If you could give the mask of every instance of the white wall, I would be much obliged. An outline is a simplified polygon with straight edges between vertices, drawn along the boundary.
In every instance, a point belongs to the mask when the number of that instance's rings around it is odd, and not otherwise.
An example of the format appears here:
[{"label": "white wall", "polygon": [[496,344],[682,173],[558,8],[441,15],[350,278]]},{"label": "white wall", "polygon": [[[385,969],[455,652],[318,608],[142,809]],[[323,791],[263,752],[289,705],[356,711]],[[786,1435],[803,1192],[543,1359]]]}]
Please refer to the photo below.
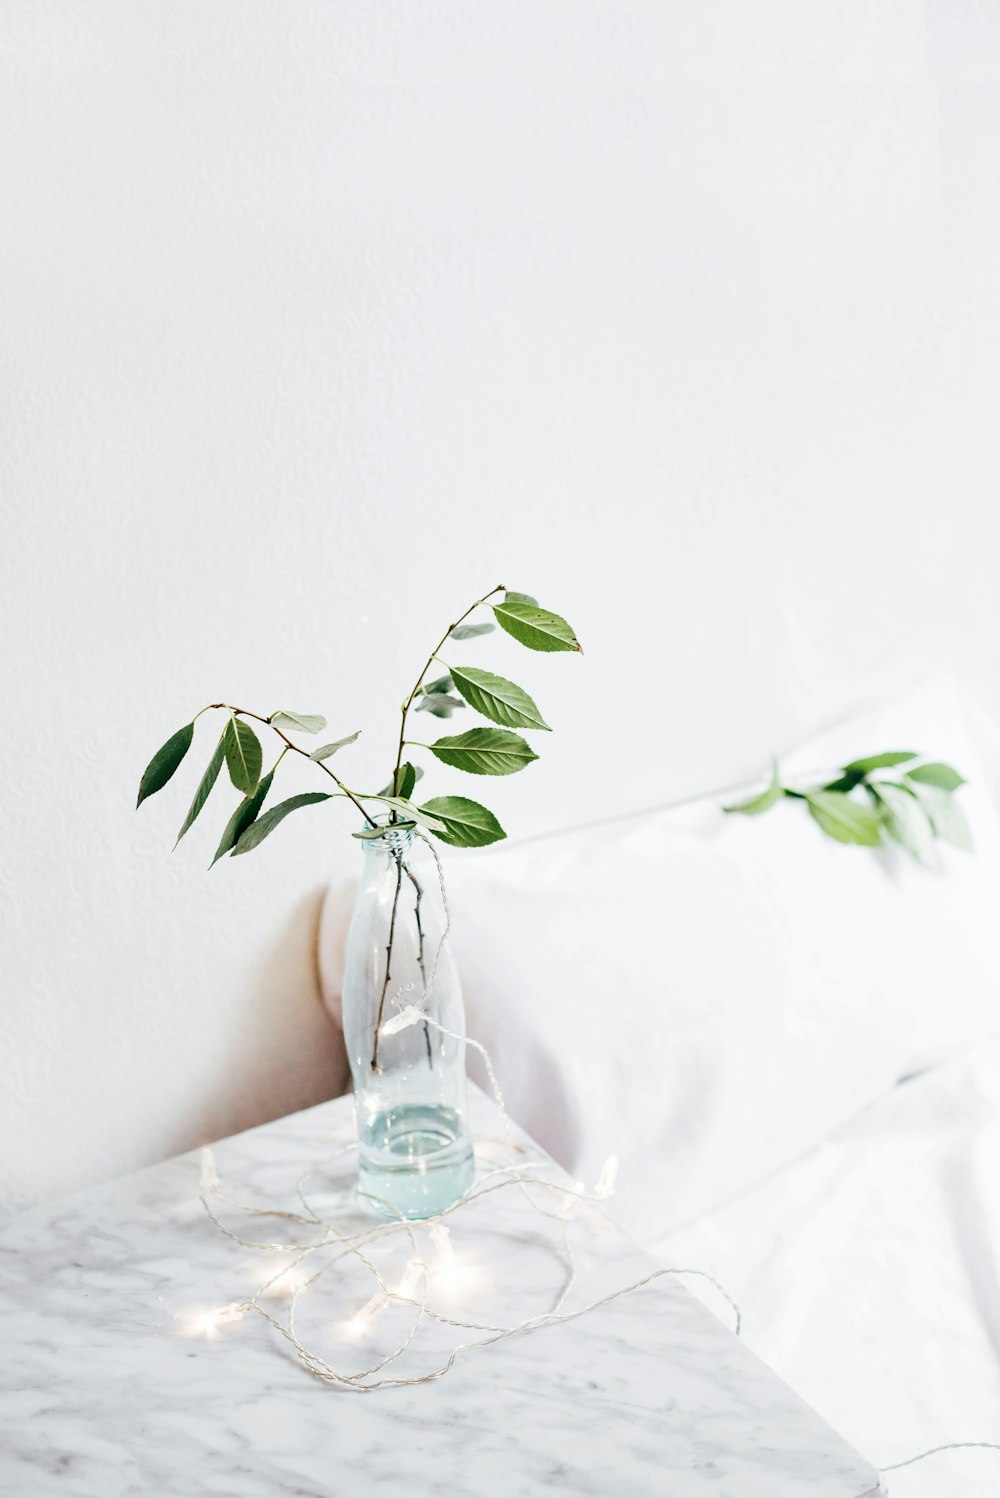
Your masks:
[{"label": "white wall", "polygon": [[[135,814],[136,776],[154,746],[210,699],[326,711],[336,732],[366,731],[342,765],[370,789],[384,781],[397,705],[426,645],[463,602],[498,581],[536,593],[575,622],[586,657],[529,657],[504,638],[465,651],[528,685],[557,729],[528,773],[480,792],[517,832],[707,791],[755,772],[771,751],[923,663],[990,673],[997,664],[996,414],[1000,11],[965,0],[927,5],[887,1],[456,0],[366,4],[311,0],[8,0],[0,9],[2,392],[3,825],[2,1196],[11,1208],[317,1099],[340,1084],[334,1041],[315,999],[312,943],[318,894],[329,873],[356,857],[343,809],[302,813],[256,855],[204,872],[234,794],[223,790],[175,855],[168,851],[200,767]],[[433,771],[424,783],[436,792],[458,778]]]}]

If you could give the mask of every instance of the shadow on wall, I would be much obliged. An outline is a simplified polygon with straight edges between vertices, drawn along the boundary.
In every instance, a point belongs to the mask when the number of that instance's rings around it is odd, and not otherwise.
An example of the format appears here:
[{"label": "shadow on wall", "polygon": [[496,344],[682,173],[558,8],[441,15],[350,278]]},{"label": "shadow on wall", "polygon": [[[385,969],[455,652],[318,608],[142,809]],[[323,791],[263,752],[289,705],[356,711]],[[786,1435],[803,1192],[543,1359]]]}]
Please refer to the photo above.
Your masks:
[{"label": "shadow on wall", "polygon": [[[338,1096],[349,1087],[349,1069],[340,1031],[324,1007],[320,993],[317,960],[317,943],[324,891],[319,887],[300,901],[251,973],[245,1003],[239,1011],[239,1033],[231,1036],[211,1091],[212,1099],[199,1116],[194,1133],[197,1142],[208,1142]],[[182,1151],[192,1147],[193,1136],[189,1132],[172,1147]]]}]

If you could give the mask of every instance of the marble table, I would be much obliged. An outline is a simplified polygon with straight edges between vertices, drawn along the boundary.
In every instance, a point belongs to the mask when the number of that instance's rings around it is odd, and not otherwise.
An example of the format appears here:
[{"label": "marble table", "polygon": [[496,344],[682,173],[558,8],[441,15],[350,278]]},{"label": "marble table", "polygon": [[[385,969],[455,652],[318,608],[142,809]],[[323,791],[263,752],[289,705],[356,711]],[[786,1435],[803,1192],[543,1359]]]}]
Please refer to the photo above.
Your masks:
[{"label": "marble table", "polygon": [[[404,1494],[409,1498],[534,1498],[553,1493],[592,1498],[874,1498],[878,1475],[676,1279],[661,1279],[588,1314],[462,1354],[449,1374],[435,1382],[362,1394],[323,1383],[305,1369],[276,1331],[252,1312],[206,1336],[203,1310],[243,1301],[291,1260],[239,1246],[218,1233],[198,1200],[200,1169],[197,1152],[23,1214],[0,1235],[0,1493],[18,1498],[125,1498],[130,1495],[236,1498],[357,1498]],[[457,1318],[507,1326],[549,1308],[565,1277],[561,1226],[534,1213],[517,1188],[507,1188],[452,1216],[449,1247],[418,1228],[421,1251],[432,1262],[431,1300]],[[296,1208],[295,1183],[306,1166],[316,1167],[304,1189],[325,1216],[354,1171],[350,1153],[333,1158],[354,1127],[351,1099],[341,1099],[244,1133],[214,1147],[223,1189],[239,1199]],[[414,1313],[398,1303],[363,1312],[375,1287],[366,1268],[348,1257],[297,1299],[296,1325],[303,1341],[345,1372],[365,1369],[400,1341]],[[579,1272],[566,1312],[643,1277],[656,1266],[600,1212],[589,1203],[577,1209],[569,1229]],[[476,1336],[425,1320],[398,1370],[411,1377],[436,1367],[458,1341]],[[481,1094],[471,1102],[481,1172],[502,1157],[499,1115]],[[245,1217],[220,1206],[220,1217],[245,1238],[304,1242],[302,1225]],[[389,1280],[413,1252],[396,1234],[371,1250]],[[263,1303],[279,1318],[289,1302],[271,1298]],[[545,1158],[520,1135],[526,1157]]]}]

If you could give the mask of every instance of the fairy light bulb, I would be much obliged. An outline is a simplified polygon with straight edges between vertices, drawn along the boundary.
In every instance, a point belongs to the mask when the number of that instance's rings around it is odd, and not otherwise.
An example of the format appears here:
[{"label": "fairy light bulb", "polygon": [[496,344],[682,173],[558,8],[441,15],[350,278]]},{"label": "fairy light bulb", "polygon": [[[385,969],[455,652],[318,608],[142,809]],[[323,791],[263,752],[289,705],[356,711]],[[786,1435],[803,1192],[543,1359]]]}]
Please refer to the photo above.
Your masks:
[{"label": "fairy light bulb", "polygon": [[337,1323],[333,1329],[343,1340],[354,1342],[364,1337],[369,1326],[370,1318],[361,1311]]},{"label": "fairy light bulb", "polygon": [[200,1153],[200,1188],[203,1195],[213,1193],[219,1189],[220,1181],[216,1170],[214,1153],[210,1147],[204,1146]]},{"label": "fairy light bulb", "polygon": [[422,1260],[412,1258],[406,1265],[398,1284],[391,1290],[378,1289],[347,1324],[355,1331],[359,1331],[394,1298],[413,1299],[421,1285],[426,1270]]},{"label": "fairy light bulb", "polygon": [[426,1273],[426,1267],[420,1259],[411,1259],[405,1267],[403,1275],[394,1293],[401,1298],[413,1298],[420,1287]]},{"label": "fairy light bulb", "polygon": [[380,1289],[372,1295],[351,1320],[359,1329],[364,1327],[369,1319],[378,1313],[387,1303],[389,1298],[388,1294]]},{"label": "fairy light bulb", "polygon": [[454,1258],[454,1250],[449,1229],[443,1222],[437,1221],[430,1226],[429,1236],[438,1252],[439,1262],[444,1263],[451,1262]]},{"label": "fairy light bulb", "polygon": [[603,1165],[594,1192],[595,1197],[600,1201],[606,1199],[614,1194],[618,1171],[618,1157],[613,1154],[608,1156]]},{"label": "fairy light bulb", "polygon": [[423,1016],[420,1010],[413,1003],[404,1007],[396,1014],[392,1016],[382,1024],[380,1032],[382,1037],[390,1037],[413,1025],[419,1023]]},{"label": "fairy light bulb", "polygon": [[259,1295],[269,1298],[289,1297],[302,1289],[308,1284],[310,1276],[307,1268],[298,1264],[289,1265],[283,1256],[271,1255],[246,1261],[242,1267],[250,1278],[259,1288]]},{"label": "fairy light bulb", "polygon": [[200,1307],[177,1313],[176,1318],[180,1323],[179,1332],[188,1337],[201,1337],[211,1341],[216,1337],[222,1327],[242,1319],[245,1307],[236,1303],[217,1308],[206,1308]]}]

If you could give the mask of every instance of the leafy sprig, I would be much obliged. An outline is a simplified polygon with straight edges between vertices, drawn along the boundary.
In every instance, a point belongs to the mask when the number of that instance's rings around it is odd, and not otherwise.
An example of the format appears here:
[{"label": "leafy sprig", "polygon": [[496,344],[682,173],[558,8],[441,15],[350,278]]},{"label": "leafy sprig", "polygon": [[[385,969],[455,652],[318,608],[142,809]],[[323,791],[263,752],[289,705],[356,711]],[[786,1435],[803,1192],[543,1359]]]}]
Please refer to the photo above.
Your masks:
[{"label": "leafy sprig", "polygon": [[[954,796],[966,780],[951,766],[937,760],[914,764],[921,757],[916,751],[890,751],[857,759],[842,767],[833,777],[816,785],[795,787],[782,784],[777,761],[773,763],[771,781],[762,792],[738,804],[723,807],[725,812],[759,816],[784,798],[804,801],[810,815],[826,835],[841,843],[873,847],[882,845],[884,834],[899,844],[910,856],[923,863],[933,862],[933,843],[937,838],[965,851],[972,851],[971,833],[964,813]],[[885,774],[904,765],[911,766],[894,778]]]},{"label": "leafy sprig", "polygon": [[[401,722],[395,763],[389,783],[375,794],[350,788],[328,761],[359,738],[359,730],[308,751],[290,735],[320,735],[328,725],[322,716],[280,709],[266,716],[222,702],[210,704],[167,740],[152,758],[142,776],[137,805],[168,784],[192,747],[196,720],[206,712],[222,711],[229,714],[178,834],[178,843],[202,812],[225,764],[231,782],[243,797],[228,820],[212,861],[253,851],[293,811],[337,798],[350,799],[366,824],[355,836],[366,838],[384,835],[378,814],[388,807],[390,825],[404,828],[423,827],[444,842],[459,847],[483,847],[507,836],[493,812],[464,796],[438,796],[420,807],[411,798],[424,771],[403,756],[407,748],[424,748],[445,765],[476,775],[510,775],[523,769],[538,756],[518,731],[550,731],[531,695],[516,683],[481,668],[445,662],[441,655],[451,641],[460,644],[486,635],[497,625],[529,650],[544,652],[580,652],[580,645],[566,620],[540,607],[534,598],[499,587],[475,601],[442,635],[401,707]],[[264,809],[276,772],[289,752],[310,760],[335,785],[333,790],[299,793]],[[491,723],[424,744],[407,738],[408,719],[414,710],[444,718],[467,706]],[[276,735],[282,746],[274,764],[264,773],[264,748],[254,724],[262,725]],[[490,607],[495,621],[465,622],[480,607]],[[436,666],[441,673],[427,680]]]}]

